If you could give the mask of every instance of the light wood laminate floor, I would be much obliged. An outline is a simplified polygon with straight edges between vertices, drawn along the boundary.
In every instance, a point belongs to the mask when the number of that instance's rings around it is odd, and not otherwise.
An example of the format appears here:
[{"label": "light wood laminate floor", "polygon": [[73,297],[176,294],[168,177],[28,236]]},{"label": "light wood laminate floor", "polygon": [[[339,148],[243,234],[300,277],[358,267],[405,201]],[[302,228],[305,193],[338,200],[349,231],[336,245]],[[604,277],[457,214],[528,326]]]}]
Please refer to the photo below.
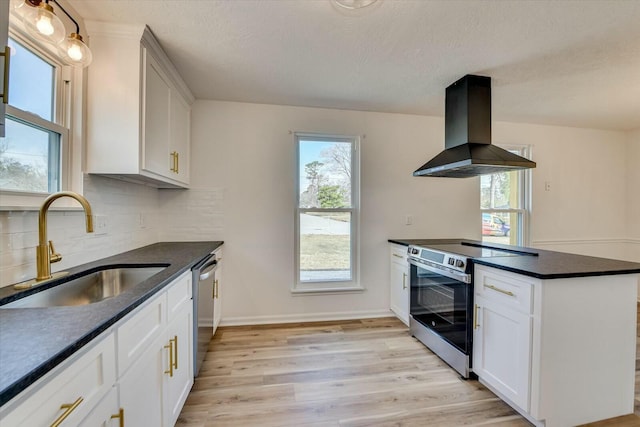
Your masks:
[{"label": "light wood laminate floor", "polygon": [[[179,418],[177,426],[201,427],[208,426],[296,426],[300,427],[371,426],[383,427],[392,426],[531,426],[528,422],[478,382],[473,380],[466,381],[420,343],[410,336],[406,327],[395,318],[297,324],[220,328],[211,342],[204,364]],[[615,426],[620,427],[640,426],[640,416],[626,416],[589,425],[593,427]],[[636,393],[636,408],[640,410],[640,395]],[[636,390],[639,389],[640,376],[636,374]]]}]

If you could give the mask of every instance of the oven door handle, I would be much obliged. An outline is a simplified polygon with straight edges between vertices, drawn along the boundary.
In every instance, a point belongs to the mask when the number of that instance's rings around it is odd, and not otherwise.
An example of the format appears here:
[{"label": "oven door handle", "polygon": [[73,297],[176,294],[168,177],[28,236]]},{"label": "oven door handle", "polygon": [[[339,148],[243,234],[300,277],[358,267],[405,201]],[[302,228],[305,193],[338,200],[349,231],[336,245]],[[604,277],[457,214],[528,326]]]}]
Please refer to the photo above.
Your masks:
[{"label": "oven door handle", "polygon": [[409,257],[408,262],[412,265],[424,269],[433,273],[448,277],[459,281],[467,284],[471,284],[471,275],[469,274],[452,271],[435,266],[425,261],[419,260]]}]

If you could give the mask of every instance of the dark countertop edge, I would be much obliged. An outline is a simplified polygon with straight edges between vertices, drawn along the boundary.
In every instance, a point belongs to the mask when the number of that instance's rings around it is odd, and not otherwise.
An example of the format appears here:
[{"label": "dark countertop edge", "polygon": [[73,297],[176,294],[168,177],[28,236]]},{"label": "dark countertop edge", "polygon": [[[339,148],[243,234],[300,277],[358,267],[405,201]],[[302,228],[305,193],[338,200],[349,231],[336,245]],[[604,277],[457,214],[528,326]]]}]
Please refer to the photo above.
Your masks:
[{"label": "dark countertop edge", "polygon": [[[531,269],[523,269],[509,266],[496,262],[492,262],[490,258],[478,258],[470,260],[474,263],[491,267],[498,269],[515,273],[544,280],[564,278],[589,277],[612,275],[619,275],[640,273],[640,268],[627,268],[623,269],[613,268],[608,270],[598,271],[578,271],[563,273],[540,273]],[[489,248],[523,252],[543,258],[539,255],[546,255],[555,253],[569,255],[577,257],[582,257],[582,255],[572,254],[525,247],[508,245],[497,243],[485,243],[468,239],[460,238],[458,239],[388,239],[388,242],[405,246],[414,245],[422,245],[466,242],[476,245],[482,245]],[[618,260],[606,259],[613,262]],[[593,258],[595,257],[583,256],[586,258]],[[629,262],[629,263],[638,265],[637,263]]]},{"label": "dark countertop edge", "polygon": [[[59,365],[131,312],[158,293],[174,280],[209,255],[204,253],[201,257],[195,258],[190,262],[177,269],[174,273],[162,280],[148,292],[115,314],[106,321],[91,330],[85,335],[70,344],[61,351],[26,374],[21,378],[0,391],[0,407],[7,403],[49,372]],[[106,261],[116,256],[122,255],[122,253],[93,261],[85,265],[92,265]],[[224,244],[224,241],[211,241],[215,246],[212,252]],[[124,252],[125,253],[139,250],[155,245],[154,244]],[[82,271],[82,265],[73,268],[74,271]],[[104,262],[105,266],[117,265],[117,263]],[[66,276],[62,280],[78,275],[74,273]],[[57,284],[61,281],[57,280],[52,282]],[[16,299],[7,296],[7,300]],[[174,242],[182,244],[190,242]],[[196,243],[207,243],[205,242],[192,242]],[[42,287],[38,291],[46,289]]]},{"label": "dark countertop edge", "polygon": [[479,259],[475,259],[471,261],[475,264],[483,265],[494,268],[543,280],[567,278],[588,277],[607,276],[618,275],[635,274],[640,273],[640,269],[612,270],[603,271],[583,272],[563,273],[543,274],[532,271],[515,268],[494,263],[490,261]]}]

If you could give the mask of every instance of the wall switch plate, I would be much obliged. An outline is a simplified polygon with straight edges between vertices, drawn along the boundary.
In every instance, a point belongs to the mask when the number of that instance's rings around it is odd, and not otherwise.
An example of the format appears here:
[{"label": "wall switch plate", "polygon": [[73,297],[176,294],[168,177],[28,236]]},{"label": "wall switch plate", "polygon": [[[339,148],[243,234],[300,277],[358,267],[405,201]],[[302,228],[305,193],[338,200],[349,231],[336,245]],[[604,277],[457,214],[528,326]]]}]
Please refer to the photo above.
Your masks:
[{"label": "wall switch plate", "polygon": [[139,213],[138,218],[138,224],[139,228],[143,229],[146,228],[146,215],[143,213]]},{"label": "wall switch plate", "polygon": [[103,235],[107,234],[108,230],[107,229],[107,216],[103,215],[95,215],[94,218],[94,234],[99,235]]},{"label": "wall switch plate", "polygon": [[405,218],[405,225],[412,225],[413,221],[412,215],[406,215]]}]

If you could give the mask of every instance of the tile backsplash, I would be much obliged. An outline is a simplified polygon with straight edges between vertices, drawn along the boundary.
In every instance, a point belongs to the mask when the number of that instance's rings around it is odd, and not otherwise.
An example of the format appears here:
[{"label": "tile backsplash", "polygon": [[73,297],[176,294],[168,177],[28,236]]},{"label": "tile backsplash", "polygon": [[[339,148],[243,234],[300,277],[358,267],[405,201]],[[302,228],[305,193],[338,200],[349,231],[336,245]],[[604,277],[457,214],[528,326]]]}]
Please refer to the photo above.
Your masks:
[{"label": "tile backsplash", "polygon": [[[95,218],[94,233],[87,234],[85,228],[85,217],[83,211],[49,211],[47,217],[48,239],[53,240],[56,251],[63,255],[62,261],[51,265],[54,272],[159,241],[160,222],[159,193],[157,189],[145,186],[93,175],[84,175],[84,195],[90,201]],[[0,287],[35,277],[35,248],[38,243],[38,211],[2,211],[0,215]],[[103,227],[96,227],[101,220]]]},{"label": "tile backsplash", "polygon": [[[48,240],[53,240],[56,251],[64,256],[62,261],[51,265],[52,272],[58,271],[160,241],[187,241],[222,240],[223,220],[223,189],[215,187],[209,188],[192,188],[188,190],[160,190],[147,186],[94,175],[84,175],[84,195],[90,202],[94,216],[94,233],[86,234],[84,212],[80,210],[74,211],[49,211],[47,215]],[[0,216],[0,287],[30,279],[36,276],[35,249],[38,243],[38,211],[1,211]]]}]

